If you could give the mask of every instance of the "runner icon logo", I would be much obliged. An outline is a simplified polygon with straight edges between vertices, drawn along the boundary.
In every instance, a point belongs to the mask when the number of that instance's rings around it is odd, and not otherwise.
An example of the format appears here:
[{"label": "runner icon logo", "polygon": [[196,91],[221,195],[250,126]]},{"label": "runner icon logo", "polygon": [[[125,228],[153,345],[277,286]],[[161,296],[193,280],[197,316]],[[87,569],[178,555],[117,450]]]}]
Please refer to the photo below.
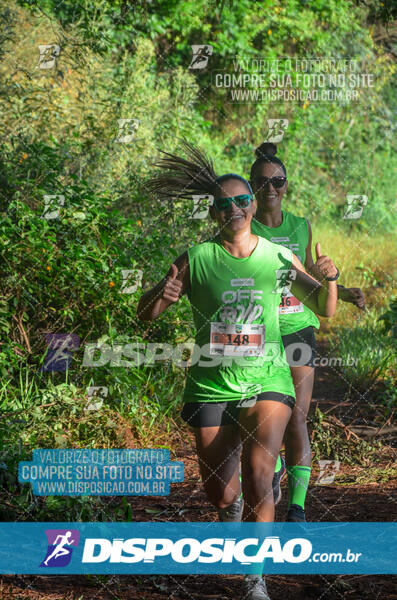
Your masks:
[{"label": "runner icon logo", "polygon": [[203,219],[207,218],[209,211],[209,207],[213,205],[214,195],[207,195],[192,195],[194,207],[190,216],[191,219]]},{"label": "runner icon logo", "polygon": [[275,119],[268,119],[267,121],[269,129],[266,141],[274,143],[278,143],[281,142],[287,129],[289,124],[289,120],[280,118]]},{"label": "runner icon logo", "polygon": [[68,530],[64,529],[49,529],[45,531],[48,542],[48,546],[44,561],[38,566],[43,567],[65,567],[70,563],[72,556],[73,548],[70,546],[77,547],[80,539],[80,534],[78,530],[72,529]]},{"label": "runner icon logo", "polygon": [[118,128],[119,128],[117,137],[114,142],[121,143],[130,143],[134,138],[140,124],[140,120],[133,118],[127,118],[125,119],[118,119]]},{"label": "runner icon logo", "polygon": [[56,63],[56,61],[60,54],[60,46],[56,44],[43,44],[38,46],[39,50],[39,58],[38,67],[41,69],[50,69],[54,67]]},{"label": "runner icon logo", "polygon": [[71,352],[78,349],[80,344],[80,337],[76,334],[72,333],[68,334],[60,333],[48,333],[44,337],[48,347],[48,350],[41,370],[45,372],[56,371],[63,372],[70,368],[73,357]]},{"label": "runner icon logo", "polygon": [[295,269],[277,269],[276,272],[276,287],[272,291],[272,293],[280,293],[283,295],[287,295],[291,288],[292,283],[296,278],[296,273],[297,273]]},{"label": "runner icon logo", "polygon": [[207,66],[209,58],[213,52],[213,48],[209,43],[204,45],[191,45],[192,51],[192,60],[188,68],[191,69],[203,69]]},{"label": "runner icon logo", "polygon": [[359,219],[363,212],[364,208],[368,202],[368,197],[365,195],[347,195],[346,197],[347,203],[343,217],[345,219]]}]

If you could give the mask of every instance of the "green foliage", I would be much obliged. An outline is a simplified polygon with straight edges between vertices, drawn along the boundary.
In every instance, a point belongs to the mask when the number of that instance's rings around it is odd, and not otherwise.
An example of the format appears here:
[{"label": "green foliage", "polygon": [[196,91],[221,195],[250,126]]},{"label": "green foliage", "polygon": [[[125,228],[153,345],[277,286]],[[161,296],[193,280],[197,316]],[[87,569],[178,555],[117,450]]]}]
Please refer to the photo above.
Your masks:
[{"label": "green foliage", "polygon": [[[290,123],[279,153],[286,163],[290,179],[287,208],[312,218],[328,218],[341,229],[388,230],[393,228],[392,207],[394,202],[392,178],[397,166],[395,147],[395,112],[397,108],[394,79],[396,68],[382,49],[376,47],[372,38],[373,31],[366,26],[367,10],[349,1],[300,3],[296,0],[228,3],[182,0],[129,3],[89,0],[80,6],[71,0],[61,2],[28,0],[21,2],[42,25],[23,45],[28,52],[16,54],[13,60],[26,62],[26,56],[37,58],[37,43],[51,31],[51,41],[58,41],[62,48],[56,75],[38,73],[31,59],[25,66],[30,78],[19,77],[11,79],[7,100],[18,112],[18,128],[31,130],[40,124],[41,135],[58,137],[58,132],[78,149],[73,172],[82,173],[94,188],[104,190],[135,211],[134,203],[144,203],[140,182],[159,149],[174,150],[179,137],[184,135],[209,151],[219,172],[235,171],[248,174],[254,150],[267,133],[266,119],[274,116],[288,118]],[[375,86],[360,91],[359,99],[350,105],[336,102],[232,103],[212,82],[213,73],[228,68],[233,57],[245,59],[259,56],[272,61],[287,56],[292,59],[313,56],[356,59],[366,72],[376,74]],[[133,146],[114,144],[118,117],[141,120]],[[210,65],[202,71],[189,71],[191,44],[208,43],[214,47]],[[360,221],[342,219],[347,194],[366,194],[370,200]],[[26,10],[16,16],[31,28],[31,18]],[[5,113],[9,128],[15,132],[14,115]],[[17,26],[14,32],[16,45],[19,34]]]},{"label": "green foliage", "polygon": [[[389,312],[379,318],[379,311],[375,309],[367,311],[365,318],[361,320],[360,324],[353,327],[338,327],[335,351],[342,360],[344,381],[350,385],[350,389],[353,395],[359,394],[361,403],[374,397],[382,403],[385,408],[386,417],[397,407],[397,398],[395,384],[397,374],[396,351],[396,339],[390,334],[393,330],[394,301]],[[379,322],[384,320],[384,326]],[[354,359],[354,364],[351,364],[351,359]]]},{"label": "green foliage", "polygon": [[390,303],[389,310],[387,311],[379,317],[379,321],[383,321],[383,328],[384,332],[390,335],[394,338],[397,338],[397,299],[393,299]]},{"label": "green foliage", "polygon": [[366,464],[366,467],[359,470],[358,473],[354,472],[353,474],[338,473],[335,478],[337,485],[347,486],[352,485],[373,485],[375,482],[379,484],[384,484],[395,481],[397,474],[397,470],[394,466],[388,467],[375,467],[369,468]]},{"label": "green foliage", "polygon": [[[343,374],[345,378],[352,386],[357,391],[367,394],[373,388],[377,381],[383,378],[392,367],[393,345],[388,337],[382,333],[381,327],[377,326],[371,325],[370,321],[377,318],[370,315],[367,322],[351,328],[342,328],[338,333],[337,351],[344,365]],[[346,366],[349,356],[355,359],[355,364],[351,366]]]},{"label": "green foliage", "polygon": [[326,459],[342,461],[347,464],[351,464],[368,465],[368,461],[375,462],[380,461],[380,451],[383,445],[378,440],[371,443],[364,440],[354,441],[354,445],[348,440],[345,434],[331,422],[327,420],[326,416],[318,407],[313,417],[310,421],[311,435],[311,446],[313,454],[313,458],[316,460]]}]

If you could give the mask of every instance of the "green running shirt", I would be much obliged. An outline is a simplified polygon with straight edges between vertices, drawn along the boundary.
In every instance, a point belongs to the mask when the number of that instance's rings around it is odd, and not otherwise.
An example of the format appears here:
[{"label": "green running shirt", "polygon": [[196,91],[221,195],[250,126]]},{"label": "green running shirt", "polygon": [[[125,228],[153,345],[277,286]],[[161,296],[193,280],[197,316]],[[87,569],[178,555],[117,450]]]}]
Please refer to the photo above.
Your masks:
[{"label": "green running shirt", "polygon": [[[251,224],[251,231],[256,235],[262,236],[274,243],[279,244],[291,250],[299,259],[304,266],[309,236],[308,227],[306,219],[282,210],[283,221],[279,227],[273,228],[267,226],[261,223],[254,218]],[[318,318],[312,311],[296,298],[289,293],[283,297],[279,309],[279,318],[281,335],[285,335],[296,332],[310,326],[319,329],[320,325]]]},{"label": "green running shirt", "polygon": [[183,398],[183,402],[217,402],[247,399],[261,392],[274,391],[295,397],[294,387],[282,343],[278,319],[278,309],[282,289],[277,278],[278,271],[288,272],[291,266],[292,252],[259,236],[257,246],[248,258],[235,258],[222,245],[218,235],[211,239],[188,249],[190,273],[190,287],[187,294],[190,301],[196,330],[195,347],[191,364],[187,372],[187,379]]}]

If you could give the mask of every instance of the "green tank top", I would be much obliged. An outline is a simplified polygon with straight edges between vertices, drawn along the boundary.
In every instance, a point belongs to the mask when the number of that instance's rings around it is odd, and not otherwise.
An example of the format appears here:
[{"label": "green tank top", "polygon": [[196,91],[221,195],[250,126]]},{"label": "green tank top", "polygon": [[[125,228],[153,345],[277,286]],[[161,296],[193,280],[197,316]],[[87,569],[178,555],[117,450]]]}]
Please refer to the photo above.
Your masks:
[{"label": "green tank top", "polygon": [[[272,242],[290,249],[299,259],[304,266],[309,236],[308,227],[306,219],[282,210],[283,221],[279,227],[272,228],[265,225],[253,218],[251,225],[251,232],[263,237]],[[318,318],[312,311],[296,298],[288,292],[287,295],[282,297],[279,309],[279,318],[281,335],[286,335],[300,330],[310,326],[319,329],[320,325]]]},{"label": "green tank top", "polygon": [[188,249],[190,273],[190,288],[187,293],[191,305],[196,332],[194,353],[188,370],[183,400],[187,402],[212,402],[242,400],[261,392],[274,391],[295,397],[294,389],[281,338],[278,319],[278,308],[282,290],[277,282],[277,271],[290,269],[292,257],[291,251],[269,242],[259,236],[257,246],[248,258],[235,258],[222,245],[218,235],[211,239]]}]

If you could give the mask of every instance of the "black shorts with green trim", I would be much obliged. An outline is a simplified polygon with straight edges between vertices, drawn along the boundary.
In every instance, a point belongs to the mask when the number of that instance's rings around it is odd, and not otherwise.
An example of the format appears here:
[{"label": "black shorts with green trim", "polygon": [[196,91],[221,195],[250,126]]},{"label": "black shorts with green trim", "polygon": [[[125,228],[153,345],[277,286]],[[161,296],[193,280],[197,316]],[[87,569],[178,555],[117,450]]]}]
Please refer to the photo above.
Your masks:
[{"label": "black shorts with green trim", "polygon": [[277,401],[288,406],[293,410],[295,403],[295,397],[276,392],[266,391],[247,399],[233,401],[215,402],[191,402],[185,403],[181,413],[182,419],[192,427],[210,427],[237,424],[239,419],[239,414],[242,409],[254,406],[256,402],[266,400]]}]

